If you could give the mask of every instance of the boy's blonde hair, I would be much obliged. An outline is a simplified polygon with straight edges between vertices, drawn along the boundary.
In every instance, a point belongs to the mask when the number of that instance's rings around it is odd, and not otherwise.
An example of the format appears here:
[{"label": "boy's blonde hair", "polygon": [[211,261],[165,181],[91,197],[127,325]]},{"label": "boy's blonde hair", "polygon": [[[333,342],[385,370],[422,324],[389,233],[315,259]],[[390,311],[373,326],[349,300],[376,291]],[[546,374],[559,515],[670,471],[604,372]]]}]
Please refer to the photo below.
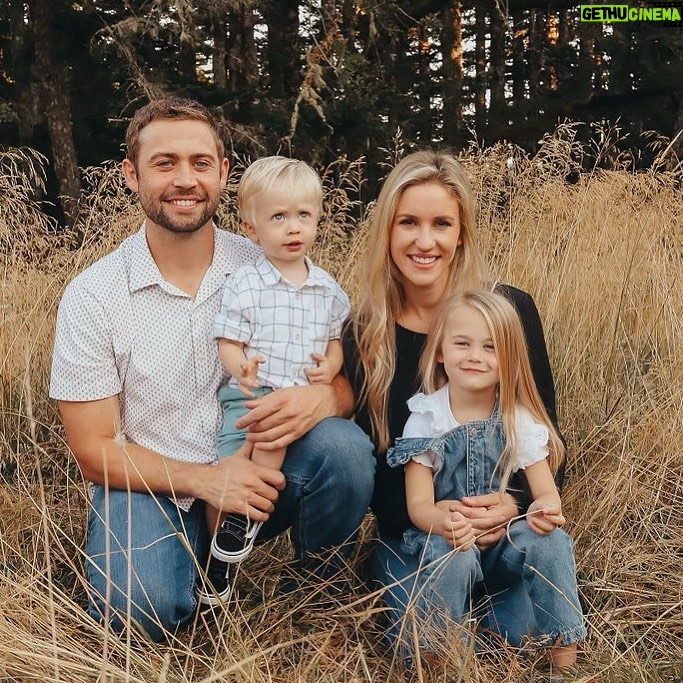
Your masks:
[{"label": "boy's blonde hair", "polygon": [[303,161],[279,156],[267,156],[259,159],[252,163],[244,172],[239,182],[237,195],[238,205],[242,220],[253,223],[254,215],[254,198],[260,194],[276,191],[296,200],[302,199],[315,204],[319,213],[322,209],[322,184],[318,173],[311,167]]},{"label": "boy's blonde hair", "polygon": [[526,409],[536,421],[546,426],[549,430],[548,461],[551,471],[555,473],[563,461],[564,445],[546,411],[539,394],[532,374],[524,332],[518,315],[514,307],[504,296],[491,291],[475,290],[455,294],[442,301],[437,312],[420,360],[420,374],[425,392],[432,393],[448,382],[443,364],[435,360],[442,346],[448,321],[458,308],[468,306],[477,311],[484,317],[490,331],[498,363],[499,378],[498,401],[506,443],[497,465],[502,491],[506,488],[511,472],[517,441],[515,426],[515,407],[520,406]]}]

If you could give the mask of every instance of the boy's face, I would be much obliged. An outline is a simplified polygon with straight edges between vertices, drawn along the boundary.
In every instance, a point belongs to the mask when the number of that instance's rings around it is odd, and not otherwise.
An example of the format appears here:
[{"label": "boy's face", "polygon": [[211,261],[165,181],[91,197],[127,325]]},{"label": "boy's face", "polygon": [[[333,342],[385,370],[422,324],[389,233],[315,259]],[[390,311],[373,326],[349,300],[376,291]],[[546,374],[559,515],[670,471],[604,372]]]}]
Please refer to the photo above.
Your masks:
[{"label": "boy's face", "polygon": [[252,240],[261,246],[268,259],[276,266],[302,260],[314,242],[319,214],[318,204],[308,199],[293,198],[283,193],[271,191],[267,193],[259,193],[252,198],[251,221],[244,220],[247,233]]}]

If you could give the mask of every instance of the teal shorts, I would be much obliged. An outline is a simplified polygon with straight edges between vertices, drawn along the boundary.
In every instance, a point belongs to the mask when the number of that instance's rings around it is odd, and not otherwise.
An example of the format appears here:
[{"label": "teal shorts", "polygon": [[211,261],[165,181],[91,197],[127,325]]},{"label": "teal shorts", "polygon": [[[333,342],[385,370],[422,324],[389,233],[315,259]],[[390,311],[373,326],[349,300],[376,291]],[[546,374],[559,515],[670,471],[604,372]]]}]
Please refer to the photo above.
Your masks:
[{"label": "teal shorts", "polygon": [[[231,455],[245,442],[246,429],[235,429],[235,422],[249,411],[244,405],[245,401],[251,399],[236,387],[225,385],[219,389],[218,396],[222,410],[222,424],[216,439],[218,460]],[[269,387],[253,388],[254,398],[259,397],[274,390]]]}]

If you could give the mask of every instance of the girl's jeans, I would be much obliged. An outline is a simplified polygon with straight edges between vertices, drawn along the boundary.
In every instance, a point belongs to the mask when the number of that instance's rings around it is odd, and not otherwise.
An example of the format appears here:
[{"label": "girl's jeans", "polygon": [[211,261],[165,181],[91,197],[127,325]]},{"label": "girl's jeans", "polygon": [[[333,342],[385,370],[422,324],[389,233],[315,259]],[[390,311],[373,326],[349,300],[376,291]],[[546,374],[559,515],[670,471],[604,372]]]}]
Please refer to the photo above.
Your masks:
[{"label": "girl's jeans", "polygon": [[[91,592],[89,610],[95,619],[108,621],[117,631],[129,623],[158,642],[190,619],[196,606],[194,591],[200,568],[205,565],[210,540],[206,529],[203,504],[197,500],[188,512],[179,509],[172,500],[165,497],[113,489],[106,492],[102,486],[96,486],[90,509],[86,550],[87,574]],[[350,550],[350,544],[369,505],[373,487],[375,462],[371,442],[356,424],[340,418],[326,418],[289,447],[282,469],[287,485],[280,493],[275,510],[261,530],[259,541],[267,540],[290,528],[297,561],[312,566],[317,553],[335,548],[337,563],[323,565],[330,573],[338,569],[339,562]]]},{"label": "girl's jeans", "polygon": [[[510,525],[509,538],[505,536],[493,547],[482,553],[476,547],[464,552],[452,550],[441,536],[430,536],[422,548],[411,554],[400,539],[385,539],[376,552],[376,576],[386,588],[384,596],[388,611],[388,638],[401,656],[410,657],[413,651],[414,633],[435,635],[446,629],[449,621],[461,624],[470,617],[476,620],[476,627],[490,629],[515,646],[521,645],[525,638],[534,638],[544,645],[573,643],[585,637],[586,631],[578,597],[572,539],[559,528],[548,535],[540,535],[533,531],[523,519]],[[419,645],[429,647],[423,638]]]}]

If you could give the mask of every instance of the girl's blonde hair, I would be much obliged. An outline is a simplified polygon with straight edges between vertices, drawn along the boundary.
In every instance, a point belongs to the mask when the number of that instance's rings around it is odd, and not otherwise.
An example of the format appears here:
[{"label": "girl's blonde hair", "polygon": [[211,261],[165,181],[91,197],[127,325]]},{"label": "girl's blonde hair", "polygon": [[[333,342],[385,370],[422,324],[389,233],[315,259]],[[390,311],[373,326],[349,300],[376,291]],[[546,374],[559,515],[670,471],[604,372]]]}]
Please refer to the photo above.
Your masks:
[{"label": "girl's blonde hair", "polygon": [[320,177],[316,171],[303,161],[281,156],[270,156],[260,158],[250,164],[244,172],[239,182],[237,195],[238,205],[242,220],[253,223],[255,198],[260,194],[266,194],[274,191],[296,200],[305,200],[315,204],[319,213],[322,208],[323,189]]},{"label": "girl's blonde hair", "polygon": [[483,286],[486,272],[476,239],[474,198],[467,174],[459,162],[450,153],[425,150],[410,154],[399,162],[386,178],[371,217],[363,271],[367,273],[362,298],[352,321],[352,329],[359,351],[363,381],[359,401],[367,406],[374,442],[379,451],[385,451],[390,445],[388,425],[388,400],[389,388],[396,370],[395,322],[400,315],[406,299],[401,274],[390,256],[390,239],[394,217],[402,194],[407,188],[428,183],[438,183],[448,190],[457,201],[460,212],[460,245],[452,262],[445,294]]},{"label": "girl's blonde hair", "polygon": [[459,307],[468,306],[480,313],[487,323],[493,342],[499,371],[498,402],[506,443],[497,465],[502,491],[506,488],[511,472],[517,441],[515,425],[515,410],[518,406],[526,409],[538,423],[545,425],[549,430],[548,462],[553,475],[562,463],[564,455],[564,445],[546,411],[532,374],[524,332],[518,315],[514,307],[503,295],[490,291],[479,290],[457,293],[442,301],[437,312],[420,361],[420,374],[424,391],[431,394],[448,382],[443,364],[435,359],[442,346],[448,322]]}]

